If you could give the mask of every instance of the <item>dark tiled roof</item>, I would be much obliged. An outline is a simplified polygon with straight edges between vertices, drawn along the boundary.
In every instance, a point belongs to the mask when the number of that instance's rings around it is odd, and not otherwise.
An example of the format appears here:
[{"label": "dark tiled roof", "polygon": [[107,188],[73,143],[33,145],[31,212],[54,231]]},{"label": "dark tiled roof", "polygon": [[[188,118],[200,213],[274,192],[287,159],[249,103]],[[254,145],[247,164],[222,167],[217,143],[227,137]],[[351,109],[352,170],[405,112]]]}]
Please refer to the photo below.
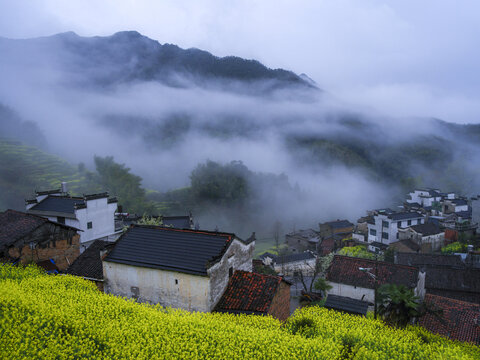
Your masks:
[{"label": "dark tiled roof", "polygon": [[104,241],[100,240],[96,240],[70,265],[66,271],[67,274],[93,279],[103,279],[103,272],[102,261],[100,256],[100,252],[107,249],[112,248],[114,244]]},{"label": "dark tiled roof", "polygon": [[75,204],[84,205],[84,200],[81,198],[64,197],[56,196],[49,196],[31,208],[30,211],[37,211],[54,212],[69,213],[74,214],[75,210]]},{"label": "dark tiled roof", "polygon": [[480,344],[480,327],[478,324],[480,321],[480,305],[429,294],[425,294],[425,302],[434,310],[443,310],[435,315],[428,313],[419,319],[419,325],[430,331],[450,338],[456,340]]},{"label": "dark tiled roof", "polygon": [[259,259],[263,260],[268,257],[272,259],[274,259],[278,256],[269,252],[266,252],[264,253],[263,254],[259,256]]},{"label": "dark tiled roof", "polygon": [[347,220],[338,220],[324,223],[328,225],[333,229],[343,228],[352,227],[355,225],[353,224]]},{"label": "dark tiled roof", "polygon": [[298,230],[298,231],[287,234],[286,235],[286,236],[291,237],[296,237],[296,236],[300,237],[309,238],[313,238],[318,236],[318,232],[312,229],[307,229],[305,230]]},{"label": "dark tiled roof", "polygon": [[293,262],[308,260],[316,258],[315,257],[315,256],[312,252],[308,251],[306,251],[301,253],[279,256],[275,258],[275,262],[279,264],[283,264]]},{"label": "dark tiled roof", "polygon": [[457,206],[467,205],[468,204],[467,200],[463,199],[451,199],[453,200],[449,200]]},{"label": "dark tiled roof", "polygon": [[402,240],[390,243],[390,246],[394,248],[396,248],[396,246],[401,244],[415,252],[419,251],[421,248],[418,244],[413,241],[409,239],[406,239]]},{"label": "dark tiled roof", "polygon": [[420,233],[424,236],[436,235],[437,234],[442,233],[442,232],[438,226],[432,223],[428,222],[427,223],[410,226],[411,229],[418,233]]},{"label": "dark tiled roof", "polygon": [[153,226],[143,226],[135,225],[128,230],[117,242],[114,248],[106,257],[105,261],[125,264],[135,266],[148,267],[205,276],[210,263],[216,262],[224,253],[235,237],[235,235],[226,233],[176,229]]},{"label": "dark tiled roof", "polygon": [[340,311],[356,314],[366,315],[368,309],[369,303],[365,301],[354,299],[347,297],[337,295],[329,294],[327,297],[324,307]]},{"label": "dark tiled roof", "polygon": [[169,217],[162,217],[163,222],[164,226],[169,226],[180,229],[190,229],[190,217],[188,216],[171,216]]},{"label": "dark tiled roof", "polygon": [[466,211],[459,211],[454,213],[459,217],[463,218],[464,219],[471,219],[472,217],[472,211],[471,209]]},{"label": "dark tiled roof", "polygon": [[426,274],[425,289],[432,289],[452,291],[475,293],[480,296],[480,269],[468,268],[463,268],[463,269],[441,266],[436,266],[426,268]]},{"label": "dark tiled roof", "polygon": [[456,255],[427,254],[417,253],[406,253],[398,252],[395,256],[395,262],[398,264],[418,267],[423,268],[421,267],[436,266],[436,265],[443,266],[447,266],[460,268],[464,268],[465,266],[460,256]]},{"label": "dark tiled roof", "polygon": [[388,219],[389,218],[395,221],[412,219],[423,218],[423,215],[420,214],[416,212],[399,212],[397,213],[393,213],[388,215]]},{"label": "dark tiled roof", "polygon": [[255,314],[265,314],[267,313],[281,282],[282,278],[277,276],[267,275],[237,270],[230,279],[227,287],[222,297],[216,306],[215,311],[222,312],[244,313]]},{"label": "dark tiled roof", "polygon": [[47,219],[12,210],[8,210],[0,214],[0,250],[12,244],[17,240],[27,235],[48,221]]},{"label": "dark tiled roof", "polygon": [[[374,289],[374,280],[366,273],[359,270],[360,267],[367,268],[371,268],[370,272],[375,275],[375,261],[366,259],[335,255],[333,260],[327,271],[327,280],[332,282],[361,287],[366,288]],[[416,288],[418,279],[418,269],[413,267],[401,265],[397,265],[386,262],[377,261],[378,285],[387,284],[405,285],[410,288]]]}]

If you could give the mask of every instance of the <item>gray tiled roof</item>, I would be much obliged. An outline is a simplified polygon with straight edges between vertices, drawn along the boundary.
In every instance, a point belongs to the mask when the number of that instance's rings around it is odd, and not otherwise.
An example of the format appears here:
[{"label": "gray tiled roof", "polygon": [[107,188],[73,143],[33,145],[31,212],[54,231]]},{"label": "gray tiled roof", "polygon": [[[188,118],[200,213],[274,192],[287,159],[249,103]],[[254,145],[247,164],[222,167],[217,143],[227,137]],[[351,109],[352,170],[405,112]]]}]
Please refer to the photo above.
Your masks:
[{"label": "gray tiled roof", "polygon": [[393,213],[387,216],[389,218],[395,221],[413,219],[422,218],[424,217],[420,214],[416,212],[401,212],[397,213]]},{"label": "gray tiled roof", "polygon": [[279,256],[275,258],[275,262],[278,264],[283,264],[293,262],[308,260],[316,258],[315,257],[315,256],[312,252],[308,251],[300,253],[287,255],[283,256]]},{"label": "gray tiled roof", "polygon": [[351,298],[332,294],[328,294],[324,307],[345,312],[356,314],[366,315],[368,308],[369,304],[368,302]]},{"label": "gray tiled roof", "polygon": [[422,234],[422,236],[427,236],[439,234],[443,232],[444,231],[441,231],[439,227],[435,224],[429,222],[427,223],[410,226],[411,229],[418,233]]},{"label": "gray tiled roof", "polygon": [[66,273],[73,275],[84,277],[92,279],[103,279],[103,272],[102,261],[100,256],[100,252],[105,249],[110,248],[115,244],[100,240],[96,240],[70,265],[66,271]]},{"label": "gray tiled roof", "polygon": [[326,224],[330,226],[330,227],[334,229],[341,228],[353,227],[355,225],[353,224],[347,220],[337,220],[335,221],[327,222]]},{"label": "gray tiled roof", "polygon": [[209,263],[213,263],[222,256],[235,237],[234,234],[189,230],[184,230],[151,226],[143,226],[135,225],[126,232],[117,242],[114,248],[106,257],[105,261],[125,264],[134,266],[147,267],[206,276]]},{"label": "gray tiled roof", "polygon": [[75,204],[84,205],[84,200],[81,198],[64,197],[54,196],[49,196],[36,205],[32,207],[29,211],[37,211],[54,212],[69,213],[74,214],[75,210]]}]

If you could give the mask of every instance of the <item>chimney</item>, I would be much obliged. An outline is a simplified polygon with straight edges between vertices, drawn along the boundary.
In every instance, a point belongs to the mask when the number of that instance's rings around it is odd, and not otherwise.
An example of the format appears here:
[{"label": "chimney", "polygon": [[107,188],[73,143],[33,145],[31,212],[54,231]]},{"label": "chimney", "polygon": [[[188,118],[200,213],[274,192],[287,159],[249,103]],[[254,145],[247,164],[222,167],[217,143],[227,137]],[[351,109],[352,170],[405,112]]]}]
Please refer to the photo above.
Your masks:
[{"label": "chimney", "polygon": [[63,195],[66,195],[68,192],[67,186],[67,182],[62,182],[61,185],[61,191]]}]

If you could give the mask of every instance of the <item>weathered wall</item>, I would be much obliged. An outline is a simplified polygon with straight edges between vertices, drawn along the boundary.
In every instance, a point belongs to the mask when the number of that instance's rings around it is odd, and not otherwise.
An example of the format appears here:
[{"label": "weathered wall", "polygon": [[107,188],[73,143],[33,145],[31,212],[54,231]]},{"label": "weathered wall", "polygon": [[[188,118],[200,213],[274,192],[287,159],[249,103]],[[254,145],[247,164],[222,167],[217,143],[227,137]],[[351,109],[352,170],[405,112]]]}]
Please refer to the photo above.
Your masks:
[{"label": "weathered wall", "polygon": [[268,314],[284,322],[290,315],[290,285],[281,280],[281,282],[273,299],[268,312]]},{"label": "weathered wall", "polygon": [[366,288],[349,285],[332,282],[328,282],[333,288],[327,292],[331,294],[348,297],[373,303],[374,301],[374,290]]},{"label": "weathered wall", "polygon": [[279,263],[274,263],[274,270],[278,273],[280,273],[286,276],[293,276],[295,271],[301,271],[304,275],[309,276],[313,275],[315,269],[316,259],[312,257],[312,259],[286,263],[285,264]]},{"label": "weathered wall", "polygon": [[198,276],[177,272],[127,265],[103,261],[104,281],[104,291],[118,296],[122,296],[130,298],[137,298],[139,302],[143,302],[159,304],[176,308],[181,308],[190,311],[200,311],[205,312],[210,311],[209,300],[209,278],[205,276]]},{"label": "weathered wall", "polygon": [[220,261],[216,263],[211,267],[207,271],[209,275],[210,279],[209,298],[208,302],[209,311],[213,310],[213,309],[223,294],[228,283],[229,277],[229,269],[232,268],[232,274],[237,270],[252,271],[252,263],[255,241],[247,245],[238,240],[234,239],[232,243],[227,250]]},{"label": "weathered wall", "polygon": [[[72,231],[53,224],[44,224],[24,238],[18,240],[8,251],[9,256],[13,258],[20,258],[20,263],[25,264],[32,262],[38,262],[46,260],[53,259],[59,270],[63,271],[79,256],[80,252],[79,247],[80,235]],[[35,244],[34,249],[30,248],[30,242]]]}]

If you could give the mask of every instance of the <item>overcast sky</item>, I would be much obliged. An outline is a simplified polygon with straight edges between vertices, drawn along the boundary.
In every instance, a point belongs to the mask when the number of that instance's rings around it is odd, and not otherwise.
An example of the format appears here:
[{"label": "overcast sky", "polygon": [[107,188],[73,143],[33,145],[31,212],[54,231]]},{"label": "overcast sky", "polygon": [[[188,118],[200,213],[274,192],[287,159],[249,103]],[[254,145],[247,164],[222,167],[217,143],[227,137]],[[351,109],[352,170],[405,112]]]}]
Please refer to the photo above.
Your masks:
[{"label": "overcast sky", "polygon": [[15,38],[43,36],[66,31],[74,31],[82,36],[109,35],[120,30],[135,30],[162,43],[173,43],[185,48],[195,47],[207,50],[219,56],[232,55],[257,59],[269,67],[280,67],[309,75],[323,88],[344,101],[399,116],[432,116],[459,123],[480,122],[480,59],[478,42],[480,38],[480,0],[398,0],[394,1],[366,0],[294,0],[229,1],[221,0],[200,1],[78,0],[0,0],[0,36]]}]

